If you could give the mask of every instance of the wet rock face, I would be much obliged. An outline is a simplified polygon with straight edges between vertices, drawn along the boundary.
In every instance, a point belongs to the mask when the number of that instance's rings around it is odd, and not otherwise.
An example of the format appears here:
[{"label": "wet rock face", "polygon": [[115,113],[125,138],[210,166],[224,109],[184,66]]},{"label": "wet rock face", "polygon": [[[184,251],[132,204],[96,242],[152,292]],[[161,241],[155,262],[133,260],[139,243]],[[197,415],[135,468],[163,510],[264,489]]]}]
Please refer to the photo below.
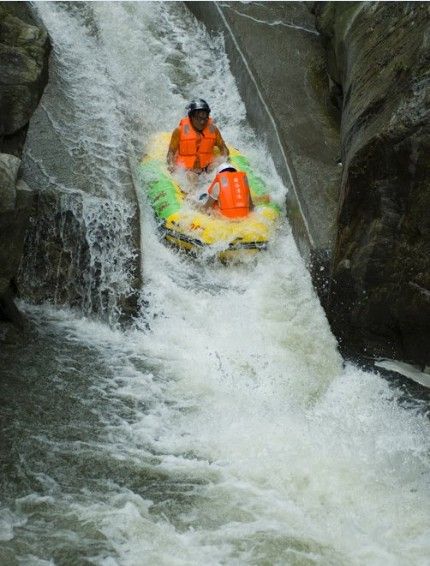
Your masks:
[{"label": "wet rock face", "polygon": [[422,363],[430,363],[430,119],[430,10],[428,4],[419,2],[391,3],[316,3],[317,25],[324,38],[327,49],[329,71],[334,84],[333,95],[341,93],[342,117],[341,131],[343,171],[338,217],[338,233],[333,268],[333,281],[331,299],[331,318],[336,332],[354,348],[372,355],[388,355]]},{"label": "wet rock face", "polygon": [[47,32],[38,25],[27,23],[15,15],[19,13],[28,20],[28,11],[24,3],[21,10],[12,4],[11,8],[3,3],[0,7],[0,66],[1,70],[0,81],[0,135],[2,139],[2,151],[19,155],[22,150],[24,138],[20,131],[26,127],[31,116],[38,104],[47,80],[47,66],[49,50],[49,43]]},{"label": "wet rock face", "polygon": [[48,77],[49,40],[46,31],[32,21],[30,12],[26,3],[0,4],[0,190],[0,320],[10,320],[20,324],[22,319],[13,302],[16,276],[21,259],[25,234],[33,201],[33,194],[25,183],[19,179],[20,159],[29,120],[38,104]]},{"label": "wet rock face", "polygon": [[[99,317],[107,322],[126,322],[137,310],[138,294],[135,290],[140,288],[140,273],[133,249],[123,249],[120,255],[118,241],[124,236],[127,242],[135,240],[134,228],[139,222],[136,211],[129,203],[113,202],[108,199],[95,198],[80,191],[61,192],[54,188],[39,191],[34,195],[30,221],[25,238],[22,264],[17,277],[20,292],[36,303],[46,301],[74,307],[85,313],[97,313]],[[118,218],[125,215],[133,222],[124,222],[122,232],[117,229]],[[110,262],[116,267],[117,279],[110,277]],[[105,219],[104,223],[97,222],[100,215]],[[133,273],[134,279],[125,277],[128,273]]]}]

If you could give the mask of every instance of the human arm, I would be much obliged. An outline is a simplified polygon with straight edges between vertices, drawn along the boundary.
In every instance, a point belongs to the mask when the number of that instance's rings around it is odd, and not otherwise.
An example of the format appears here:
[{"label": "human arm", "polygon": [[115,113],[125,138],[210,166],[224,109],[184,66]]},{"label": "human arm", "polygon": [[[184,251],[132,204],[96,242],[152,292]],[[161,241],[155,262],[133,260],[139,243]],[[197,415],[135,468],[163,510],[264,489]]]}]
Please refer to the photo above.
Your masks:
[{"label": "human arm", "polygon": [[175,168],[175,158],[177,153],[179,149],[179,128],[176,128],[173,132],[171,138],[166,158],[167,162],[168,168],[171,171]]},{"label": "human arm", "polygon": [[222,137],[220,132],[218,128],[216,128],[216,140],[215,144],[216,146],[219,150],[221,155],[225,157],[229,157],[229,150]]},{"label": "human arm", "polygon": [[214,180],[207,192],[200,195],[199,200],[203,210],[207,211],[212,208],[216,201],[218,200],[220,188],[219,182],[216,180]]}]

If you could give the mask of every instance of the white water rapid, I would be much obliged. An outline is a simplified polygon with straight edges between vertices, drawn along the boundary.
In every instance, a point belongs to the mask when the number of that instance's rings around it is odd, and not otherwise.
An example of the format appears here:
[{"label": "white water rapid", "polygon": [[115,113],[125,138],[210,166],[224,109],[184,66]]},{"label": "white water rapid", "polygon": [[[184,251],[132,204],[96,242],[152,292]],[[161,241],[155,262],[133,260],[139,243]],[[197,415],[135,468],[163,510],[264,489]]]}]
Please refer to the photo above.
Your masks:
[{"label": "white water rapid", "polygon": [[[429,422],[416,406],[404,406],[401,393],[378,376],[344,364],[286,222],[279,230],[269,250],[247,265],[227,267],[183,257],[160,243],[151,211],[142,197],[142,315],[131,329],[123,330],[59,307],[24,305],[34,329],[24,349],[4,354],[4,388],[9,456],[4,458],[0,514],[0,564],[35,565],[168,566],[205,565],[427,565],[430,557]],[[281,203],[285,192],[261,139],[246,125],[246,112],[229,69],[221,38],[214,41],[180,3],[40,3],[34,6],[52,36],[54,64],[61,96],[72,98],[77,122],[70,119],[70,147],[77,148],[82,135],[97,189],[90,198],[123,202],[117,168],[138,161],[150,133],[175,127],[189,98],[200,96],[208,100],[225,139],[246,151]],[[52,156],[46,158],[31,146],[33,167],[43,169],[54,187],[68,191],[72,181]],[[114,255],[123,249],[121,215],[113,216],[118,242],[103,259],[108,282],[115,279]],[[47,98],[41,104],[54,120],[56,111]],[[106,220],[101,206],[99,223]],[[87,173],[80,171],[80,187]]]}]

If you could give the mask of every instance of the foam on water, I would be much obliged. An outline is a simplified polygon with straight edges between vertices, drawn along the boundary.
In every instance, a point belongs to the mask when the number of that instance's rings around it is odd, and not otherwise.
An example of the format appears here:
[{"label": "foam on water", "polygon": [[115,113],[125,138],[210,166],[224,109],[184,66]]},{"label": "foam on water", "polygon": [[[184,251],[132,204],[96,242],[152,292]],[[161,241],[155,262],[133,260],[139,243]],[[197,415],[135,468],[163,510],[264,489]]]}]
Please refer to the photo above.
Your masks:
[{"label": "foam on water", "polygon": [[[124,332],[72,313],[46,307],[26,307],[47,343],[62,344],[44,374],[53,392],[67,393],[81,408],[74,434],[58,426],[39,431],[34,441],[46,458],[46,468],[39,470],[41,455],[25,464],[35,483],[0,513],[0,536],[22,563],[49,564],[58,548],[58,563],[79,559],[106,566],[118,565],[259,564],[425,564],[429,555],[429,422],[421,414],[398,403],[400,394],[378,376],[341,363],[336,344],[287,225],[281,226],[268,252],[246,265],[224,266],[181,256],[160,243],[152,213],[142,197],[143,281],[142,314],[135,327]],[[220,39],[213,41],[180,4],[93,3],[99,48],[105,53],[111,80],[133,148],[131,159],[137,160],[144,147],[144,138],[156,130],[173,128],[190,96],[207,97],[226,139],[245,150],[279,196],[285,193],[261,140],[246,127],[244,110]],[[46,4],[39,9],[46,21],[62,18],[63,34],[68,34],[67,17],[76,23],[77,16],[63,4]],[[88,57],[84,42],[75,47]]]}]

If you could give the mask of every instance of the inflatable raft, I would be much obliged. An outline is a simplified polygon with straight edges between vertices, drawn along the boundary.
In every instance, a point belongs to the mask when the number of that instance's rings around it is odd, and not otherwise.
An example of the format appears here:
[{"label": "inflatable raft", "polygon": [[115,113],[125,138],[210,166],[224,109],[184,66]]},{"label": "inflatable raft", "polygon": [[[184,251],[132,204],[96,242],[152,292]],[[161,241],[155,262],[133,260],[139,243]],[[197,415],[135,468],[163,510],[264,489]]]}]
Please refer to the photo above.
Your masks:
[{"label": "inflatable raft", "polygon": [[236,169],[247,173],[252,198],[255,206],[253,211],[247,217],[236,220],[227,219],[215,211],[203,212],[187,198],[185,193],[167,169],[166,156],[170,137],[170,133],[159,133],[154,136],[149,145],[147,152],[139,164],[139,178],[142,189],[146,192],[163,236],[166,242],[178,248],[193,252],[206,248],[213,252],[222,260],[228,260],[256,253],[266,248],[272,233],[275,222],[281,212],[279,206],[270,201],[270,196],[263,182],[253,172],[247,158],[238,151],[230,147],[230,161]]}]

